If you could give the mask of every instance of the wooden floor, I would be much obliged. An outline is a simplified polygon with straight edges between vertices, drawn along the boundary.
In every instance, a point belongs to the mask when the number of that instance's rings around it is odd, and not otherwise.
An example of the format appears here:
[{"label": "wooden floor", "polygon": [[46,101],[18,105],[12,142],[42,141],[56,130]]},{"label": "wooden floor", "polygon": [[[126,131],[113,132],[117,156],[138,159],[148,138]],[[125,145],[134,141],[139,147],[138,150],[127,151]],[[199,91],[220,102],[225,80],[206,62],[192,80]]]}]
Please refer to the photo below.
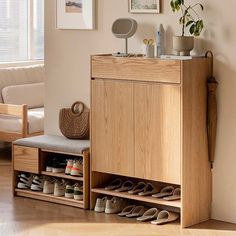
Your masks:
[{"label": "wooden floor", "polygon": [[15,235],[24,236],[68,236],[72,235],[81,236],[135,236],[142,236],[140,235],[151,236],[168,236],[201,236],[236,235],[236,225],[224,223],[223,222],[211,221],[196,226],[190,229],[180,229],[178,223],[162,226],[155,226],[148,223],[138,223],[134,220],[122,219],[114,215],[107,215],[76,209],[69,207],[33,200],[21,198],[13,198],[11,192],[11,173],[10,156],[4,155],[0,152],[0,236],[11,236]]}]

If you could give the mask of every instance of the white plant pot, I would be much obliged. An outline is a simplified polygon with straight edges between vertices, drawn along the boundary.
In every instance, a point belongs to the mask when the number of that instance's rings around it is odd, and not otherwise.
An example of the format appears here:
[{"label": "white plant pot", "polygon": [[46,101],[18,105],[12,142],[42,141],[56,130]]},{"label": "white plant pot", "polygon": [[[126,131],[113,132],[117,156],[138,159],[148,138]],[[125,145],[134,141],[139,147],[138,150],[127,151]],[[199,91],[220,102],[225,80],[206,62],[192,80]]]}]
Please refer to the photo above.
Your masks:
[{"label": "white plant pot", "polygon": [[189,56],[191,51],[193,50],[194,46],[194,37],[192,36],[173,36],[173,49],[176,51],[177,55],[184,56]]}]

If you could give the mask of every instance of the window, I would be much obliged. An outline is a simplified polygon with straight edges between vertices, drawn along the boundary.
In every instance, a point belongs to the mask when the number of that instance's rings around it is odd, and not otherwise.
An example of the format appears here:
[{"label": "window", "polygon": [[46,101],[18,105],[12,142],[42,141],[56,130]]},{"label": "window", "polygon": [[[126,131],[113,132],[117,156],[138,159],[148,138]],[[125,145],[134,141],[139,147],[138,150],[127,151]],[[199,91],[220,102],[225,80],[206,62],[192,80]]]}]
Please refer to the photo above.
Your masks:
[{"label": "window", "polygon": [[22,61],[44,59],[44,0],[0,0],[0,62]]}]

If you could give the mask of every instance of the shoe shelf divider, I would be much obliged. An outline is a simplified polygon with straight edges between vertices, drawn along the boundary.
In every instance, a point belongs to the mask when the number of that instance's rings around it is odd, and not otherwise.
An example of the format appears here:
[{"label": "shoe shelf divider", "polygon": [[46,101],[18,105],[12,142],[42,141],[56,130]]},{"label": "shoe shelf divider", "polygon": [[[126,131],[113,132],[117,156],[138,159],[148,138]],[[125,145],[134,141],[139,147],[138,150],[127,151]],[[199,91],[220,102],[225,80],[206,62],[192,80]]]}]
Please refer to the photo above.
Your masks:
[{"label": "shoe shelf divider", "polygon": [[[13,144],[12,154],[13,164],[13,195],[17,196],[40,200],[65,205],[86,209],[90,208],[89,207],[90,191],[89,192],[90,182],[90,155],[89,151],[85,151],[81,154],[69,153],[57,151],[31,147],[16,145]],[[79,201],[74,199],[70,199],[63,197],[58,197],[51,194],[45,194],[41,192],[19,189],[17,187],[18,175],[23,172],[26,173],[30,173],[36,175],[40,175],[49,176],[61,179],[70,180],[73,182],[83,182],[83,200]],[[45,164],[47,159],[53,157],[58,154],[62,154],[70,158],[83,157],[83,176],[81,177],[66,175],[63,173],[54,173],[45,171]]]}]

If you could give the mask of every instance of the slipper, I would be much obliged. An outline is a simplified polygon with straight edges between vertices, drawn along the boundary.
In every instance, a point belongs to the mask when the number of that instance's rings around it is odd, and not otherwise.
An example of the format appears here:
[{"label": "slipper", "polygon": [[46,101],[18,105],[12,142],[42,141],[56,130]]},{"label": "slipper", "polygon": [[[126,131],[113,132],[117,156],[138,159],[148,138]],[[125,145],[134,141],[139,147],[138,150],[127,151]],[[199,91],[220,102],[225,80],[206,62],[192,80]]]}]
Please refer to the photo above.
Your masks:
[{"label": "slipper", "polygon": [[135,208],[137,206],[133,205],[132,205],[125,207],[122,211],[122,212],[118,214],[118,216],[123,217],[124,217],[132,213],[132,212]]},{"label": "slipper", "polygon": [[126,217],[131,218],[136,218],[141,216],[147,211],[144,206],[136,206],[132,211],[131,213],[126,215]]},{"label": "slipper", "polygon": [[138,195],[143,196],[148,196],[150,195],[155,194],[159,191],[158,190],[153,184],[149,183],[148,182],[142,192],[138,193]]},{"label": "slipper", "polygon": [[162,199],[169,201],[173,201],[182,199],[181,198],[181,189],[180,188],[176,188],[174,191],[172,196],[165,197]]},{"label": "slipper", "polygon": [[151,224],[158,225],[164,224],[176,221],[179,217],[179,214],[177,213],[171,212],[165,211],[167,210],[162,210],[158,215],[156,220],[152,221],[151,220]]},{"label": "slipper", "polygon": [[135,186],[134,187],[132,190],[128,191],[129,194],[137,194],[143,191],[145,190],[143,189],[147,186],[146,185],[144,182],[140,182]]},{"label": "slipper", "polygon": [[152,208],[148,210],[141,216],[142,217],[137,218],[137,220],[142,222],[146,221],[150,221],[156,219],[157,219],[158,213],[159,215],[159,210],[156,208]]},{"label": "slipper", "polygon": [[119,192],[123,192],[130,191],[132,188],[133,190],[134,184],[132,181],[125,181],[120,188],[119,188],[114,191]]},{"label": "slipper", "polygon": [[161,189],[160,193],[159,193],[152,195],[152,197],[159,198],[161,198],[173,195],[174,189],[174,187],[172,186],[166,186],[168,187],[163,187],[165,188]]},{"label": "slipper", "polygon": [[105,186],[105,190],[114,190],[120,188],[122,185],[122,180],[118,178],[114,180],[106,187]]}]

